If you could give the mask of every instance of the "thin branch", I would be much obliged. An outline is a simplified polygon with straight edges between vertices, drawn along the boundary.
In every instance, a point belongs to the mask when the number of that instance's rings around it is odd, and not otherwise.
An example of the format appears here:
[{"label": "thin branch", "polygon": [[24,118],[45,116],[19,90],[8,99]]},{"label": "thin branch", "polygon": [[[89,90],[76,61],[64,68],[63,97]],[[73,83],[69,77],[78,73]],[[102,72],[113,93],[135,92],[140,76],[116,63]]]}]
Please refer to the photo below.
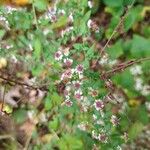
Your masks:
[{"label": "thin branch", "polygon": [[6,135],[0,135],[0,140],[6,139],[10,138],[8,139],[15,139],[11,136],[13,135],[8,135],[10,134]]},{"label": "thin branch", "polygon": [[145,57],[147,58],[143,58],[136,60],[132,60],[130,61],[125,63],[119,64],[120,65],[111,70],[106,72],[106,73],[103,74],[107,77],[108,77],[117,72],[123,71],[125,69],[133,65],[141,62],[148,61],[150,60],[150,57]]},{"label": "thin branch", "polygon": [[23,86],[25,86],[30,89],[39,90],[37,89],[44,91],[48,91],[48,88],[42,87],[35,87],[31,85],[27,84],[23,82],[17,81],[12,79],[6,78],[1,75],[0,74],[0,78],[6,81],[6,83],[13,84],[11,83],[17,84]]},{"label": "thin branch", "polygon": [[32,3],[32,7],[34,18],[35,23],[37,30],[39,27],[38,26],[37,15],[36,17],[36,12],[34,4],[34,2]]},{"label": "thin branch", "polygon": [[1,109],[1,112],[3,112],[3,108],[5,103],[5,97],[6,85],[4,87],[3,96]]},{"label": "thin branch", "polygon": [[109,45],[110,42],[114,36],[117,32],[120,27],[127,16],[129,12],[133,6],[135,2],[135,0],[133,0],[132,4],[128,6],[126,11],[125,12],[125,13],[121,18],[119,22],[113,31],[106,43],[102,49],[101,48],[100,56],[98,57],[96,62],[98,62],[100,59],[105,50]]}]

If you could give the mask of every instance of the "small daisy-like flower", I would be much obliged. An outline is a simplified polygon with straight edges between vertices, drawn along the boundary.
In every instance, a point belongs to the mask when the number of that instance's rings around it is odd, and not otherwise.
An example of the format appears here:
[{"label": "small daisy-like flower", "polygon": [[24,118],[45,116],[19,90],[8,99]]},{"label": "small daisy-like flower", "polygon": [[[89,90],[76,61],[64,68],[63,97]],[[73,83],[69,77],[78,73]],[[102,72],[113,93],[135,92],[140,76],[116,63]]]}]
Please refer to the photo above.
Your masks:
[{"label": "small daisy-like flower", "polygon": [[82,83],[79,81],[72,81],[73,84],[76,89],[79,89],[80,88]]},{"label": "small daisy-like flower", "polygon": [[98,96],[98,91],[93,89],[94,88],[89,88],[89,94],[94,97]]},{"label": "small daisy-like flower", "polygon": [[55,60],[59,60],[58,61],[62,59],[63,56],[61,51],[57,51],[55,54]]},{"label": "small daisy-like flower", "polygon": [[104,102],[103,102],[100,100],[96,100],[94,104],[95,107],[97,111],[105,109],[104,108]]},{"label": "small daisy-like flower", "polygon": [[130,68],[130,70],[131,74],[136,75],[142,74],[142,67],[138,65],[135,66]]},{"label": "small daisy-like flower", "polygon": [[100,119],[99,120],[98,119],[96,123],[99,125],[104,126],[104,121]]},{"label": "small daisy-like flower", "polygon": [[102,142],[103,143],[107,143],[108,138],[106,134],[104,133],[100,133],[98,136],[98,140]]},{"label": "small daisy-like flower", "polygon": [[114,115],[112,115],[110,121],[113,125],[113,126],[117,126],[119,123],[119,119]]},{"label": "small daisy-like flower", "polygon": [[99,32],[99,28],[96,23],[96,22],[90,19],[89,19],[87,23],[88,28],[92,30],[92,31]]},{"label": "small daisy-like flower", "polygon": [[135,88],[138,92],[139,91],[143,89],[143,82],[142,78],[136,78],[135,81]]},{"label": "small daisy-like flower", "polygon": [[69,48],[68,47],[63,49],[61,48],[64,55],[67,56],[69,55]]},{"label": "small daisy-like flower", "polygon": [[67,58],[65,59],[64,60],[65,66],[70,67],[71,67],[71,66],[73,62],[73,60],[68,58]]},{"label": "small daisy-like flower", "polygon": [[62,16],[66,14],[66,12],[62,9],[60,10],[58,10],[58,14],[62,15]]},{"label": "small daisy-like flower", "polygon": [[150,86],[148,85],[144,85],[142,91],[141,90],[142,95],[146,96],[150,94]]},{"label": "small daisy-like flower", "polygon": [[77,126],[80,130],[85,131],[87,130],[88,123],[87,122],[83,122],[81,123]]},{"label": "small daisy-like flower", "polygon": [[89,0],[88,3],[88,7],[91,8],[93,7],[93,5],[92,1]]},{"label": "small daisy-like flower", "polygon": [[125,133],[120,137],[126,142],[127,142],[129,138],[128,137],[128,133],[127,132],[123,132]]},{"label": "small daisy-like flower", "polygon": [[95,131],[94,129],[92,132],[92,138],[97,139],[98,139],[98,136],[96,132]]},{"label": "small daisy-like flower", "polygon": [[78,90],[74,92],[76,93],[74,94],[75,98],[79,100],[83,99],[82,93],[83,94],[81,90]]},{"label": "small daisy-like flower", "polygon": [[72,13],[71,12],[69,16],[68,19],[69,17],[69,22],[73,23],[72,22],[74,21]]},{"label": "small daisy-like flower", "polygon": [[108,55],[105,55],[100,59],[99,64],[103,65],[108,63]]},{"label": "small daisy-like flower", "polygon": [[71,107],[73,103],[73,102],[68,99],[66,101],[65,99],[65,104],[66,106]]},{"label": "small daisy-like flower", "polygon": [[81,64],[77,66],[76,69],[76,73],[80,73],[79,74],[83,73],[84,69],[83,64],[82,66]]},{"label": "small daisy-like flower", "polygon": [[61,79],[62,80],[66,79],[70,78],[68,79],[72,78],[72,70],[70,69],[66,69],[68,70],[64,70],[66,71],[62,74]]}]

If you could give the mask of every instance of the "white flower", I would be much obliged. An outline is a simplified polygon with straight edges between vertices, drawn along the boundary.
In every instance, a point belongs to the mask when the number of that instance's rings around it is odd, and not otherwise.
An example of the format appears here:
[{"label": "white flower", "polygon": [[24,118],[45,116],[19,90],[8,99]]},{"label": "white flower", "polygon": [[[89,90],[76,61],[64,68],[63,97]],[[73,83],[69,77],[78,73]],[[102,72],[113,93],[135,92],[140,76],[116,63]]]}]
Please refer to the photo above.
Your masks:
[{"label": "white flower", "polygon": [[104,133],[100,133],[98,136],[98,140],[102,142],[103,143],[107,143],[108,138],[106,134]]},{"label": "white flower", "polygon": [[144,85],[141,92],[142,94],[142,95],[146,96],[150,94],[150,86],[148,85]]},{"label": "white flower", "polygon": [[71,12],[69,16],[68,19],[69,17],[69,22],[73,23],[72,22],[74,21],[72,13]]},{"label": "white flower", "polygon": [[80,130],[85,131],[86,131],[88,123],[87,122],[83,122],[81,123],[77,126]]},{"label": "white flower", "polygon": [[104,102],[101,100],[96,100],[94,104],[95,107],[97,111],[102,110],[103,110],[104,106]]},{"label": "white flower", "polygon": [[61,51],[57,51],[55,54],[55,60],[59,60],[58,61],[62,59],[63,56]]},{"label": "white flower", "polygon": [[118,150],[122,150],[122,149],[118,144],[117,149]]},{"label": "white flower", "polygon": [[99,120],[98,119],[96,123],[100,125],[104,126],[104,121],[100,119]]},{"label": "white flower", "polygon": [[146,102],[145,105],[147,110],[150,111],[150,102]]},{"label": "white flower", "polygon": [[92,1],[89,0],[88,3],[89,8],[92,8],[93,6],[93,5]]},{"label": "white flower", "polygon": [[81,100],[83,99],[82,93],[83,94],[81,90],[77,90],[77,92],[76,90],[74,95],[76,99]]},{"label": "white flower", "polygon": [[136,75],[138,75],[142,74],[142,67],[138,65],[135,66],[130,68],[130,70],[131,74]]},{"label": "white flower", "polygon": [[69,47],[63,49],[61,48],[64,55],[67,56],[69,55]]},{"label": "white flower", "polygon": [[119,123],[119,119],[114,115],[112,115],[110,121],[113,125],[114,126],[118,125]]},{"label": "white flower", "polygon": [[135,88],[138,92],[139,91],[143,89],[143,80],[140,78],[136,78],[135,81]]},{"label": "white flower", "polygon": [[90,18],[87,23],[88,28],[91,28],[92,26],[91,27],[92,21]]},{"label": "white flower", "polygon": [[94,113],[93,115],[93,120],[96,120],[97,118],[97,117]]},{"label": "white flower", "polygon": [[64,62],[67,67],[70,67],[72,65],[73,61],[72,59],[67,58],[63,60],[65,61]]},{"label": "white flower", "polygon": [[82,66],[81,64],[77,66],[75,70],[76,73],[81,74],[83,73],[84,69],[83,64]]},{"label": "white flower", "polygon": [[65,71],[61,76],[61,80],[67,79],[71,79],[72,77],[72,73],[73,75],[72,70],[73,69],[69,69],[65,70]]},{"label": "white flower", "polygon": [[81,86],[82,82],[78,81],[72,81],[73,84],[75,88],[79,89]]},{"label": "white flower", "polygon": [[98,139],[98,136],[96,132],[95,131],[94,129],[92,132],[92,138],[97,139]]},{"label": "white flower", "polygon": [[105,55],[100,59],[99,64],[101,64],[102,65],[108,63],[108,55]]},{"label": "white flower", "polygon": [[68,99],[65,100],[65,105],[69,107],[71,107],[73,103],[73,102]]},{"label": "white flower", "polygon": [[58,10],[58,14],[63,15],[67,13],[62,9],[60,10]]}]

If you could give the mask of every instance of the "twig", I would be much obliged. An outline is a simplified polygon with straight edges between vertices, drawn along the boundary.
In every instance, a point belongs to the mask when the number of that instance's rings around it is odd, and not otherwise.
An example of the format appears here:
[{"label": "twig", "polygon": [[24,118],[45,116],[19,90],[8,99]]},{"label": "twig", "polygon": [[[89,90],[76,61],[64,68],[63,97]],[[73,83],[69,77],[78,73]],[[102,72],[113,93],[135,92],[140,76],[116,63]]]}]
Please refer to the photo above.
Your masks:
[{"label": "twig", "polygon": [[37,30],[39,28],[38,25],[38,23],[36,13],[35,9],[34,2],[32,4],[32,8],[34,16],[35,23]]},{"label": "twig", "polygon": [[132,60],[128,62],[121,64],[119,64],[119,66],[114,68],[114,69],[111,70],[106,72],[106,73],[103,74],[107,77],[108,77],[117,72],[119,72],[133,65],[141,62],[150,60],[150,57],[146,57],[148,58],[143,58],[136,60]]},{"label": "twig", "polygon": [[125,19],[127,16],[129,12],[129,9],[130,11],[133,6],[135,2],[135,0],[133,0],[132,4],[128,6],[127,11],[126,9],[125,13],[121,18],[119,22],[113,31],[109,38],[104,46],[101,50],[100,55],[97,59],[96,61],[97,63],[100,59],[105,50],[109,45],[110,42],[114,36],[117,32],[117,31],[122,24]]},{"label": "twig", "polygon": [[6,85],[4,87],[3,96],[1,109],[1,112],[3,112],[3,109],[5,101],[5,97]]},{"label": "twig", "polygon": [[6,135],[0,135],[0,140],[11,138],[9,139],[13,139],[12,135],[8,135],[10,134]]},{"label": "twig", "polygon": [[42,87],[35,87],[31,85],[27,84],[23,82],[17,81],[12,79],[6,78],[1,75],[0,74],[0,78],[4,80],[8,83],[11,84],[12,83],[17,84],[23,86],[25,86],[30,89],[38,90],[39,89],[43,91],[48,91],[48,88]]}]

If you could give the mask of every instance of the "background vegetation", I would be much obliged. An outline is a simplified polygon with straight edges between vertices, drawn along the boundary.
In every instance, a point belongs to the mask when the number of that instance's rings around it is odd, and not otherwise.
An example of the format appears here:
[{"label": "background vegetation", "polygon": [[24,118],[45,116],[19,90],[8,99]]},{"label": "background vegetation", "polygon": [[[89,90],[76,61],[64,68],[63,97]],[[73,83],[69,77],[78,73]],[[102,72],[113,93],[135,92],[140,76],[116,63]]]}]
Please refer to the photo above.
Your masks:
[{"label": "background vegetation", "polygon": [[109,150],[124,149],[137,150],[150,149],[150,128],[149,124],[150,116],[150,25],[150,2],[147,0],[61,0],[54,1],[42,0],[13,0],[4,1],[0,0],[0,7],[0,103],[1,107],[0,118],[0,149],[13,150],[21,149],[46,150]]}]

